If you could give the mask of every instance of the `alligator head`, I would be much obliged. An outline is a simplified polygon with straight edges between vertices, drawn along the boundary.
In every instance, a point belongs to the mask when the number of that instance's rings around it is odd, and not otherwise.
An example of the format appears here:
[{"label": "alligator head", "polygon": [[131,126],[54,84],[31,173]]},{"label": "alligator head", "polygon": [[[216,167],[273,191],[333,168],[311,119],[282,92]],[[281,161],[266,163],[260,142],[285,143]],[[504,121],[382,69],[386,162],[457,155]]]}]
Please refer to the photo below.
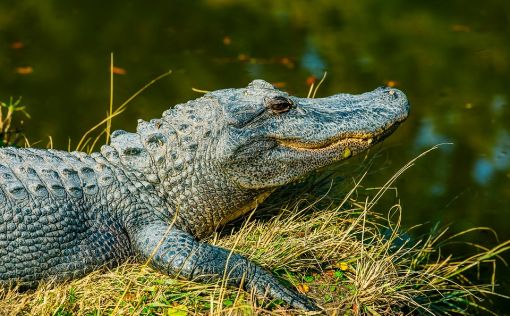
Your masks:
[{"label": "alligator head", "polygon": [[276,89],[265,81],[255,80],[245,89],[231,91],[228,96],[220,92],[213,93],[222,106],[224,115],[227,119],[225,131],[219,143],[218,157],[231,178],[243,188],[258,189],[282,186],[299,178],[316,169],[355,155],[374,145],[392,132],[408,115],[409,105],[406,97],[400,90],[389,88],[379,88],[373,91],[359,95],[339,94],[324,98],[298,98]]},{"label": "alligator head", "polygon": [[220,90],[208,93],[202,97],[166,111],[161,119],[139,122],[137,133],[116,132],[112,134],[112,144],[103,148],[103,153],[108,154],[113,147],[123,165],[137,172],[140,179],[145,178],[156,186],[166,198],[171,209],[178,209],[184,225],[197,236],[204,236],[216,227],[247,212],[277,187],[290,183],[316,169],[355,155],[372,146],[390,134],[408,115],[409,105],[405,95],[401,91],[391,88],[381,88],[359,95],[339,94],[324,98],[300,98],[288,95],[262,80],[254,80],[246,88]]}]

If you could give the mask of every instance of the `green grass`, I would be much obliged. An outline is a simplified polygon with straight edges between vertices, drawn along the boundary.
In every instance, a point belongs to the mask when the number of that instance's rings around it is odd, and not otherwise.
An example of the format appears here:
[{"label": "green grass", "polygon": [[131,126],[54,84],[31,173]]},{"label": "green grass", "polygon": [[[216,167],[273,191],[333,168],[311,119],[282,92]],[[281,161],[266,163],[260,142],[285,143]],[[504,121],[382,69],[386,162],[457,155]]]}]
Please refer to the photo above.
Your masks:
[{"label": "green grass", "polygon": [[21,97],[15,100],[12,96],[7,102],[0,101],[0,147],[5,146],[17,145],[21,140],[25,140],[24,136],[21,132],[20,127],[13,127],[13,122],[18,123],[15,125],[22,125],[24,121],[20,118],[16,117],[16,114],[20,113],[26,118],[30,118],[30,116],[25,110],[25,106],[21,104]]}]

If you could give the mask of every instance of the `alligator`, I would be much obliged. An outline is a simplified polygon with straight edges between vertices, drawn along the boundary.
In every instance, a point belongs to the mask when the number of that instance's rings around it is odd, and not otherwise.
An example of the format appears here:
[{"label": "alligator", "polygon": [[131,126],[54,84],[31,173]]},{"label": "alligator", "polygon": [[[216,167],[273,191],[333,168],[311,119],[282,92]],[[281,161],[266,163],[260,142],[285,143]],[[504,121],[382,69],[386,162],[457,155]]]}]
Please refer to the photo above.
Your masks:
[{"label": "alligator", "polygon": [[0,289],[18,286],[30,289],[47,280],[61,282],[82,276],[101,267],[114,267],[130,259],[148,263],[157,270],[170,275],[200,282],[210,282],[227,277],[227,284],[286,302],[292,308],[310,310],[320,309],[311,299],[279,283],[272,274],[243,256],[201,241],[220,227],[252,210],[277,188],[295,181],[317,169],[360,153],[385,138],[408,116],[409,106],[406,96],[395,88],[383,87],[359,95],[339,94],[323,98],[298,98],[279,90],[264,80],[254,80],[244,88],[216,90],[165,111],[160,119],[138,120],[136,132],[117,130],[111,134],[111,142],[92,154],[45,149],[7,147],[0,149]]}]

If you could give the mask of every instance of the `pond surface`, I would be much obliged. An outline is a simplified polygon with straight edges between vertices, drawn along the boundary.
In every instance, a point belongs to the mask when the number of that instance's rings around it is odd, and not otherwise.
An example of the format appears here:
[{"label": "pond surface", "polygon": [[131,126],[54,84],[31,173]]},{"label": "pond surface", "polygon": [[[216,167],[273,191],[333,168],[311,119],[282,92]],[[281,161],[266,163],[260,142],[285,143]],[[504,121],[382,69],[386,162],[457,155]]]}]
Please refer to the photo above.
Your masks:
[{"label": "pond surface", "polygon": [[[502,241],[510,237],[510,2],[491,0],[468,5],[463,1],[429,1],[420,3],[411,1],[293,1],[286,4],[276,1],[238,1],[220,0],[198,1],[152,1],[150,5],[132,1],[90,1],[80,6],[67,2],[28,0],[24,1],[1,1],[0,9],[0,100],[21,96],[31,116],[22,127],[28,139],[37,146],[45,147],[51,134],[55,148],[66,149],[70,139],[72,149],[83,133],[105,116],[109,100],[109,53],[114,53],[116,67],[114,101],[119,104],[150,80],[171,68],[173,73],[150,88],[128,106],[127,111],[114,121],[114,128],[134,130],[137,118],[156,118],[169,106],[200,96],[192,87],[207,90],[244,86],[254,78],[262,78],[295,95],[306,96],[311,77],[320,78],[326,70],[329,75],[317,94],[323,96],[339,92],[360,93],[384,84],[394,85],[406,92],[412,104],[411,117],[394,135],[370,153],[374,161],[364,187],[379,187],[407,162],[437,143],[448,143],[418,161],[397,182],[398,196],[404,208],[403,221],[407,227],[424,223],[450,225],[453,233],[477,226],[492,227]],[[469,235],[471,241],[491,245],[495,239],[489,232]],[[508,269],[499,264],[500,283],[508,282]],[[346,166],[354,169],[360,158]]]}]

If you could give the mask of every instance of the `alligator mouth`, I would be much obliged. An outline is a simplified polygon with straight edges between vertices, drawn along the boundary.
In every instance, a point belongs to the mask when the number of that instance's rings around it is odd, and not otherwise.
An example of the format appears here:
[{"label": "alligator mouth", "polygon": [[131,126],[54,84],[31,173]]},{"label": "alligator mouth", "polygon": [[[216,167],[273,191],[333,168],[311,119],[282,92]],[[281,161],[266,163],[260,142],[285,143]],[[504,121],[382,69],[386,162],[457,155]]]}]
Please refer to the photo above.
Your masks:
[{"label": "alligator mouth", "polygon": [[325,151],[341,147],[343,148],[349,146],[349,144],[355,144],[360,145],[366,148],[370,147],[371,145],[381,141],[392,133],[398,126],[400,122],[395,122],[389,126],[370,133],[343,133],[324,141],[316,142],[311,142],[305,143],[298,140],[290,140],[278,139],[277,141],[280,146],[296,150],[307,151]]},{"label": "alligator mouth", "polygon": [[338,147],[343,147],[342,145],[355,142],[356,143],[365,143],[369,145],[374,142],[374,138],[370,136],[362,137],[357,136],[355,137],[346,137],[333,140],[327,142],[315,143],[303,143],[298,141],[292,140],[289,141],[285,140],[279,140],[278,142],[281,146],[296,150],[313,151],[321,151],[331,149]]}]

